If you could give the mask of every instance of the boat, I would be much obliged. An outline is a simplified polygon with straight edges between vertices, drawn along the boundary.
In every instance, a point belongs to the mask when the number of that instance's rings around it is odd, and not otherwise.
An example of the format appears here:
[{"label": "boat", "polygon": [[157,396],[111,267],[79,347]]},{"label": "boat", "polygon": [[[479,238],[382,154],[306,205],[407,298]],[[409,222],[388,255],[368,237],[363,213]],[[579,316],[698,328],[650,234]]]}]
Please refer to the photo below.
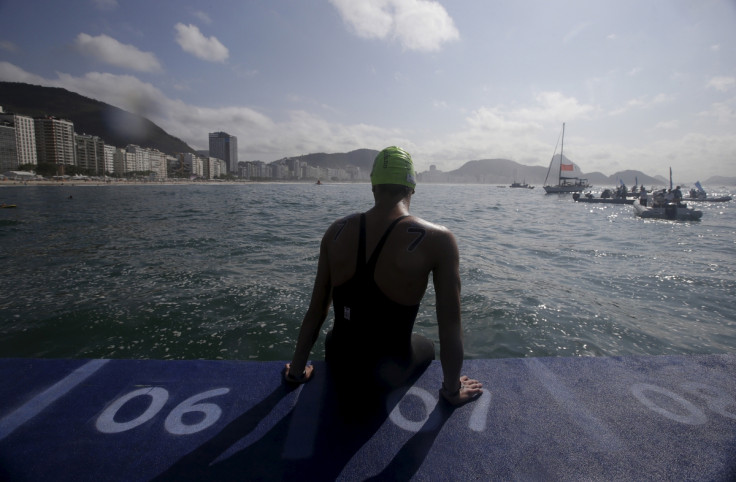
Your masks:
[{"label": "boat", "polygon": [[688,201],[695,202],[712,202],[716,203],[721,202],[727,202],[732,200],[732,196],[722,196],[720,197],[714,197],[716,198],[708,197],[703,198],[699,197],[693,198],[692,197],[686,198]]},{"label": "boat", "polygon": [[587,193],[581,196],[581,193],[573,193],[573,200],[578,202],[593,203],[616,204],[633,204],[635,200],[634,198],[626,198],[606,196],[606,192],[610,192],[610,190],[605,190],[601,195],[601,196],[597,198],[592,195],[592,193]]},{"label": "boat", "polygon": [[733,199],[731,196],[709,197],[706,192],[702,187],[702,186],[698,180],[695,184],[697,189],[691,189],[689,193],[689,197],[687,199],[694,202],[727,202]]},{"label": "boat", "polygon": [[0,208],[15,208],[18,206],[15,204],[8,204],[2,203],[1,205],[0,203]]},{"label": "boat", "polygon": [[686,204],[678,203],[668,203],[664,206],[652,207],[643,207],[637,199],[633,204],[636,215],[645,218],[661,219],[685,221],[692,221],[701,219],[703,213],[699,210],[688,208]]},{"label": "boat", "polygon": [[561,146],[559,167],[558,176],[558,181],[557,185],[546,185],[547,179],[555,158],[554,153],[552,158],[545,182],[544,189],[548,194],[563,193],[579,193],[590,187],[587,179],[569,176],[563,176],[561,171],[573,171],[575,165],[571,164],[563,164],[564,158],[563,154],[564,148],[564,138],[565,124],[563,123],[561,139],[562,139]]},{"label": "boat", "polygon": [[523,182],[519,183],[516,176],[517,172],[515,170],[514,175],[514,180],[512,184],[508,187],[514,188],[533,189],[534,187],[535,186],[530,186],[526,183],[524,178]]}]

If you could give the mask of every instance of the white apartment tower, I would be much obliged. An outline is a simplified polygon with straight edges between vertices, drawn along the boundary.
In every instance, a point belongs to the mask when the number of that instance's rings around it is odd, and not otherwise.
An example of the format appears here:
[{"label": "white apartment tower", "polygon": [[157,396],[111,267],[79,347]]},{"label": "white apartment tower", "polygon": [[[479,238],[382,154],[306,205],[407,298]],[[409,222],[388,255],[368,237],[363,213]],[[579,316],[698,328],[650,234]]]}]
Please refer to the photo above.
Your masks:
[{"label": "white apartment tower", "polygon": [[104,147],[104,173],[115,173],[114,166],[115,153],[117,148],[111,145],[105,144]]},{"label": "white apartment tower", "polygon": [[10,113],[4,113],[0,108],[0,123],[7,122],[11,124],[15,129],[15,147],[17,159],[14,168],[20,165],[29,164],[37,165],[37,155],[34,122],[33,118],[26,116]]},{"label": "white apartment tower", "polygon": [[238,167],[237,144],[237,137],[228,134],[224,132],[215,132],[209,134],[209,155],[224,161],[227,167],[227,171],[231,173],[237,173]]},{"label": "white apartment tower", "polygon": [[151,171],[151,167],[150,154],[149,150],[133,144],[129,144],[126,148],[127,153],[133,156],[133,164],[127,166],[127,172],[138,172]]},{"label": "white apartment tower", "polygon": [[76,165],[76,156],[74,140],[74,126],[72,122],[51,117],[35,118],[34,124],[37,154],[39,163],[51,163],[59,165]]},{"label": "white apartment tower", "polygon": [[77,156],[77,164],[79,168],[86,169],[91,175],[103,175],[105,172],[105,145],[103,140],[97,136],[75,134],[75,140]]},{"label": "white apartment tower", "polygon": [[166,154],[156,149],[148,149],[149,154],[150,166],[151,175],[158,179],[167,179],[167,167]]}]

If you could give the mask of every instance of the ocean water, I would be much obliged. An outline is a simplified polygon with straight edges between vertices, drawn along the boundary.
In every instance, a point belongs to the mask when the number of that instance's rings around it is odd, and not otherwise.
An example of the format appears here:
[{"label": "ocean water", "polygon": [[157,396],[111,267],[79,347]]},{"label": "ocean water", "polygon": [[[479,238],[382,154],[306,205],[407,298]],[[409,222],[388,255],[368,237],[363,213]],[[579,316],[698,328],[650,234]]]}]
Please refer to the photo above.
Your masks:
[{"label": "ocean water", "polygon": [[[0,188],[1,201],[19,205],[16,209],[0,209],[0,357],[25,357],[290,360],[303,314],[307,309],[317,262],[319,241],[329,223],[346,214],[370,209],[373,200],[369,184],[273,184],[212,184],[119,186],[21,186]],[[461,252],[462,310],[466,358],[565,356],[610,356],[736,352],[736,203],[698,204],[704,214],[701,222],[646,221],[634,216],[632,206],[577,204],[567,195],[545,195],[540,186],[533,190],[503,188],[493,185],[419,185],[411,204],[412,213],[452,229]],[[439,343],[431,282],[414,329]],[[323,334],[312,353],[315,359],[323,358]],[[323,332],[332,325],[331,313]]]}]

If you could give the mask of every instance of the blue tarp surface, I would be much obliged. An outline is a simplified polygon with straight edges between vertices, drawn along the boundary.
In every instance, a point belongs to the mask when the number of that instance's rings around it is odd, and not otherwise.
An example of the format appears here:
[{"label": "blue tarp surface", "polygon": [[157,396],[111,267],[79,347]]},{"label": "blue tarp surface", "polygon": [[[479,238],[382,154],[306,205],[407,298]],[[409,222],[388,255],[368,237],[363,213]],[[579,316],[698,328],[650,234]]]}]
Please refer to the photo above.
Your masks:
[{"label": "blue tarp surface", "polygon": [[[315,378],[304,386],[290,387],[281,381],[283,362],[13,359],[0,360],[0,480],[368,480],[736,480],[736,355],[686,356],[466,360],[463,372],[484,382],[485,392],[476,402],[454,409],[438,399],[442,367],[435,361],[412,386],[373,398],[364,393],[339,396],[325,363],[315,361]],[[361,380],[347,381],[359,388]]]}]

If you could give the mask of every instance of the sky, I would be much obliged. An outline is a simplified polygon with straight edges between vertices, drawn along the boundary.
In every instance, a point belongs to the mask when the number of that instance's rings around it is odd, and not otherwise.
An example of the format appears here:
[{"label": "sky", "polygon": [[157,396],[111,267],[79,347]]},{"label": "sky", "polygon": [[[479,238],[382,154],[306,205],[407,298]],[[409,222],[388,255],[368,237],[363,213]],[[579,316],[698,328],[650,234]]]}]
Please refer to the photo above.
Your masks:
[{"label": "sky", "polygon": [[516,0],[175,0],[0,0],[0,80],[61,87],[144,116],[199,151],[208,149],[208,132],[223,131],[238,137],[239,160],[273,161],[284,157],[321,152],[334,153],[399,145],[411,153],[417,170],[452,170],[471,160],[505,158],[527,165],[549,166],[565,122],[565,153],[583,172],[611,174],[628,168],[666,177],[671,166],[676,180],[692,182],[716,175],[736,177],[736,0]]}]

